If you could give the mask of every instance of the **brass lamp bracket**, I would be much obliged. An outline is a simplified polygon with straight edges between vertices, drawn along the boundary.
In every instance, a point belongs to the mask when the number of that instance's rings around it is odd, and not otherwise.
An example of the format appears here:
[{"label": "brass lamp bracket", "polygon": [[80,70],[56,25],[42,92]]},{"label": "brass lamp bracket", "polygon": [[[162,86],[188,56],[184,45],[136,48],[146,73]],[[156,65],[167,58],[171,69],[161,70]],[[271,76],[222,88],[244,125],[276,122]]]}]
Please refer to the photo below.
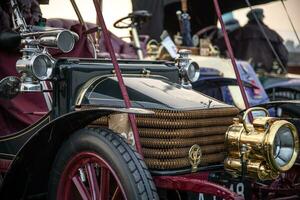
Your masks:
[{"label": "brass lamp bracket", "polygon": [[242,120],[244,129],[245,129],[247,133],[250,133],[252,131],[249,127],[248,125],[247,127],[247,117],[249,114],[250,113],[254,111],[262,111],[267,115],[264,117],[270,117],[270,115],[268,111],[269,110],[264,109],[266,108],[258,107],[254,107],[252,108],[251,108],[245,111],[245,113]]}]

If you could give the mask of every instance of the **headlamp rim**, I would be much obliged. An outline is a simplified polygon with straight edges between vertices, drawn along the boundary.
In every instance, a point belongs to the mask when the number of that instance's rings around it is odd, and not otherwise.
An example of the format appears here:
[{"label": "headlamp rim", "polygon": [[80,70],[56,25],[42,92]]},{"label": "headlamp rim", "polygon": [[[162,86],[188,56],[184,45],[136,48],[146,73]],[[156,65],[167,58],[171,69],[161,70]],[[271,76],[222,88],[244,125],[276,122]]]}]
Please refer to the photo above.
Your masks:
[{"label": "headlamp rim", "polygon": [[[64,30],[62,31],[58,34],[57,34],[56,38],[57,42],[57,48],[63,52],[64,53],[68,53],[72,51],[72,49],[73,51],[76,43],[76,40],[73,34],[68,30]],[[72,47],[70,49],[66,50],[64,50],[61,46],[59,42],[60,37],[63,33],[64,34],[67,33],[72,37],[69,37],[73,39],[72,45],[71,45]]]},{"label": "headlamp rim", "polygon": [[[200,67],[197,62],[191,60],[190,59],[184,68],[183,67],[184,71],[184,75],[188,81],[189,80],[191,82],[193,82],[197,81],[200,77]],[[196,69],[195,76],[192,78],[189,77],[188,72],[191,65],[195,65],[196,67]]]},{"label": "headlamp rim", "polygon": [[[41,81],[44,81],[51,78],[53,75],[54,63],[52,58],[51,60],[51,58],[48,54],[42,53],[36,53],[38,54],[34,54],[31,58],[31,65],[30,67],[32,75],[37,79]],[[47,76],[43,76],[43,77],[37,75],[36,71],[35,70],[35,66],[34,68],[35,61],[40,57],[42,57],[47,59],[51,64],[51,70],[48,74],[48,67],[47,70]]]},{"label": "headlamp rim", "polygon": [[[267,160],[272,168],[281,172],[284,172],[289,170],[294,164],[298,156],[299,148],[299,140],[296,127],[292,124],[289,122],[285,120],[277,120],[271,124],[269,131],[265,138],[264,143],[265,143],[267,148],[266,151],[267,155]],[[284,127],[284,126],[290,129],[291,132],[293,137],[294,143],[293,155],[292,156],[290,160],[283,166],[278,166],[274,158],[275,157],[273,151],[275,138],[280,128]]]}]

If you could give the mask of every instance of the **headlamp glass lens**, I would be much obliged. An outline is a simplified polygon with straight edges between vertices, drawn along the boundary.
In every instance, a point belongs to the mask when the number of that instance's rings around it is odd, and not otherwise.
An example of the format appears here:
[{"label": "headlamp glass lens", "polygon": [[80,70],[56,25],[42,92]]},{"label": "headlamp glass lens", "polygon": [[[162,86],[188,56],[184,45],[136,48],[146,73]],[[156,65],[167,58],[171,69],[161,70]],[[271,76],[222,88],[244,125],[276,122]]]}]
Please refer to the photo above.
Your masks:
[{"label": "headlamp glass lens", "polygon": [[45,55],[40,55],[35,58],[35,59],[32,66],[32,70],[35,77],[40,80],[45,80],[49,78],[51,76],[52,72],[52,67],[53,69],[52,63],[49,57]]},{"label": "headlamp glass lens", "polygon": [[189,68],[188,69],[188,76],[189,78],[193,78],[195,75],[196,70],[194,64],[191,64]]},{"label": "headlamp glass lens", "polygon": [[284,126],[280,128],[279,129],[275,137],[274,143],[273,150],[274,159],[276,163],[279,167],[282,167],[289,163],[292,158],[294,150],[294,140],[292,131],[288,127]]},{"label": "headlamp glass lens", "polygon": [[200,73],[200,69],[198,65],[196,64],[198,63],[193,62],[188,65],[186,73],[187,73],[187,78],[192,82],[197,81],[199,79]]},{"label": "headlamp glass lens", "polygon": [[76,42],[74,37],[71,32],[67,31],[64,31],[60,33],[57,39],[57,45],[59,49],[65,53],[67,53],[73,50],[75,43]]}]

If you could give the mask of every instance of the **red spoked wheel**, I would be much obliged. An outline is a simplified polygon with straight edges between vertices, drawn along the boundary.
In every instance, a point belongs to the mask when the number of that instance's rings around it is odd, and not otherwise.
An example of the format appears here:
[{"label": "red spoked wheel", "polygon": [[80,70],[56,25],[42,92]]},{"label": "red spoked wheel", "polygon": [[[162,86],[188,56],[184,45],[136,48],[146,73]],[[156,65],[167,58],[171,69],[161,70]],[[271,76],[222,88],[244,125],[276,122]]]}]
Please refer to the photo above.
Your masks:
[{"label": "red spoked wheel", "polygon": [[280,177],[274,181],[269,185],[259,184],[253,185],[255,186],[255,190],[256,196],[255,196],[251,199],[282,200],[296,200],[300,199],[300,164],[296,163],[290,170],[280,175]]},{"label": "red spoked wheel", "polygon": [[107,129],[83,129],[73,134],[60,148],[53,163],[49,181],[48,199],[53,200],[109,200],[107,199],[121,200],[125,199],[132,200],[137,199],[148,200],[159,199],[150,173],[140,155],[136,152],[118,135]]},{"label": "red spoked wheel", "polygon": [[109,165],[108,163],[95,153],[91,152],[81,152],[71,159],[63,172],[59,183],[57,200],[82,199],[114,199],[126,199],[125,193],[120,181],[115,172]]}]

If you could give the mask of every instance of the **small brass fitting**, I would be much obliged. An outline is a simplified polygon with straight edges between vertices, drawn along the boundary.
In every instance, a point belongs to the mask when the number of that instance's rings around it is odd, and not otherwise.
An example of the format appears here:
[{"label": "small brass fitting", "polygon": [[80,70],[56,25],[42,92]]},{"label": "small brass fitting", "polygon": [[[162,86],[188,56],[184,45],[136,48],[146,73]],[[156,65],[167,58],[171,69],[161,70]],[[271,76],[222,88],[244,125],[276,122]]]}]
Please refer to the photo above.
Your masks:
[{"label": "small brass fitting", "polygon": [[198,168],[199,163],[200,164],[202,156],[202,152],[200,146],[196,144],[195,144],[190,148],[189,153],[189,159],[190,163],[192,166],[192,172],[197,172]]}]

